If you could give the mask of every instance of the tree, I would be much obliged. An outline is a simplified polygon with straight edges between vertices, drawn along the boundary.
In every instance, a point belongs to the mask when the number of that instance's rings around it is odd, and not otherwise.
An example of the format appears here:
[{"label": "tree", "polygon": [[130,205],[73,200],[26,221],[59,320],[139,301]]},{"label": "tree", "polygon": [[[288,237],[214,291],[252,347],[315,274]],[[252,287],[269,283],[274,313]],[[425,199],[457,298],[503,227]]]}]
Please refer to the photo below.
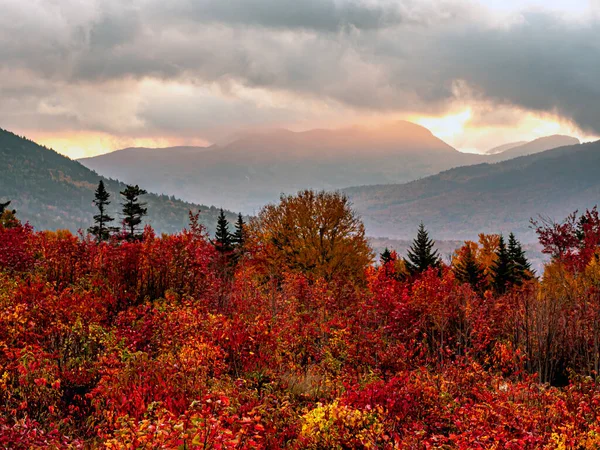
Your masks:
[{"label": "tree", "polygon": [[229,232],[229,223],[226,217],[223,209],[221,207],[219,216],[217,221],[217,225],[215,235],[215,239],[214,243],[217,250],[222,253],[230,253],[233,249],[233,240],[234,236]]},{"label": "tree", "polygon": [[110,195],[106,190],[103,181],[101,179],[95,192],[95,198],[93,202],[100,212],[92,218],[94,218],[95,225],[89,228],[88,232],[96,237],[98,242],[108,240],[110,236],[111,232],[117,232],[119,228],[107,226],[107,225],[115,219],[106,213],[106,208],[111,202],[109,201]]},{"label": "tree", "polygon": [[428,232],[426,230],[423,223],[421,223],[418,229],[417,236],[407,253],[408,258],[405,259],[407,268],[412,274],[421,273],[432,267],[439,267],[441,262],[437,252],[434,248],[435,242],[429,238]]},{"label": "tree", "polygon": [[237,221],[235,225],[235,231],[233,235],[233,242],[236,246],[240,247],[244,247],[245,237],[245,223],[243,217],[239,212]]},{"label": "tree", "polygon": [[386,247],[382,253],[380,255],[380,259],[383,266],[392,260],[392,254],[388,248]]},{"label": "tree", "polygon": [[509,233],[508,252],[512,268],[512,275],[513,281],[517,284],[521,284],[522,282],[531,278],[531,266],[525,255],[520,242],[516,238],[513,233]]},{"label": "tree", "polygon": [[335,192],[304,190],[295,195],[282,195],[278,205],[266,205],[248,227],[248,238],[260,252],[258,256],[262,257],[272,269],[272,273],[280,273],[286,270],[315,275],[329,280],[336,277],[353,279],[359,281],[364,279],[366,269],[373,259],[373,255],[366,239],[364,225],[351,208],[349,199],[343,194]]},{"label": "tree", "polygon": [[498,248],[496,252],[496,259],[492,266],[493,282],[496,292],[501,294],[505,292],[509,284],[514,283],[513,272],[513,267],[508,250],[505,243],[503,236],[501,235],[498,242]]},{"label": "tree", "polygon": [[147,194],[147,191],[142,189],[137,186],[127,185],[126,189],[119,193],[126,199],[122,204],[123,223],[127,233],[126,238],[131,241],[134,240],[139,239],[141,235],[137,231],[138,227],[141,223],[143,218],[147,213],[146,203],[139,203],[139,196]]},{"label": "tree", "polygon": [[11,201],[10,200],[6,202],[0,202],[0,215],[1,215],[5,212],[6,208],[10,205]]},{"label": "tree", "polygon": [[478,261],[476,257],[476,243],[466,243],[457,253],[453,266],[453,270],[457,279],[462,283],[469,283],[473,288],[477,289],[481,288],[485,280],[485,276],[484,269]]},{"label": "tree", "polygon": [[6,228],[12,228],[20,223],[16,217],[16,210],[7,209],[11,202],[10,200],[6,202],[0,202],[0,224]]}]

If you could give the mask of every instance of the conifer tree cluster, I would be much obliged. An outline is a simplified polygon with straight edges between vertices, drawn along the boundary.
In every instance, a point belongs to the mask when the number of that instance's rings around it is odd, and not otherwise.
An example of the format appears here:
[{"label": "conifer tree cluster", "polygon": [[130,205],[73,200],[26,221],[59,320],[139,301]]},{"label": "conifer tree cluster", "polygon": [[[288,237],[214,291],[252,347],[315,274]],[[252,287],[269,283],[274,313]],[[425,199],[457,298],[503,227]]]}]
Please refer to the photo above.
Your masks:
[{"label": "conifer tree cluster", "polygon": [[[146,194],[147,192],[137,186],[127,185],[125,189],[119,193],[125,198],[122,205],[122,210],[124,233],[123,237],[127,240],[132,241],[140,238],[139,226],[147,212],[146,204],[139,201],[139,196]],[[107,208],[110,203],[110,194],[106,189],[103,180],[100,180],[97,188],[95,192],[94,204],[98,209],[98,214],[94,215],[95,226],[88,228],[88,232],[95,237],[98,242],[107,241],[113,233],[119,233],[119,228],[109,225],[115,219],[107,213]]]},{"label": "conifer tree cluster", "polygon": [[235,225],[235,230],[232,234],[229,229],[229,222],[226,217],[223,209],[221,207],[217,222],[214,243],[216,249],[223,254],[227,254],[232,252],[236,249],[240,249],[244,246],[245,240],[245,223],[241,213],[238,214],[238,218]]},{"label": "conifer tree cluster", "polygon": [[509,285],[520,285],[525,281],[531,278],[531,266],[526,258],[520,242],[516,238],[512,232],[509,236],[508,247],[502,235],[500,237],[498,247],[496,253],[496,259],[492,267],[493,281],[494,289],[499,293],[505,293]]},{"label": "conifer tree cluster", "polygon": [[437,251],[434,247],[436,242],[430,239],[423,223],[419,225],[417,236],[407,253],[407,257],[405,260],[406,267],[411,274],[416,274],[421,273],[430,268],[436,268],[440,267],[441,261]]}]

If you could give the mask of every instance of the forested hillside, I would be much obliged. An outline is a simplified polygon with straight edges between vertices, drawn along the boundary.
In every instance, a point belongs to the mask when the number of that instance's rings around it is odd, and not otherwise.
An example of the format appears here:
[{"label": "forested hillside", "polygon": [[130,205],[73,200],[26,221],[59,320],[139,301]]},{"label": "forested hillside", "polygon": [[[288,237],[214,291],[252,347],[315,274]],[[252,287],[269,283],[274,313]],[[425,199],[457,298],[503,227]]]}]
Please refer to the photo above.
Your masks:
[{"label": "forested hillside", "polygon": [[356,209],[362,216],[370,235],[407,239],[421,221],[427,223],[433,235],[440,240],[475,239],[479,233],[514,231],[527,242],[535,241],[535,235],[529,224],[529,219],[543,214],[556,218],[567,216],[574,209],[584,209],[594,206],[600,198],[600,179],[597,172],[600,167],[600,142],[563,147],[495,164],[483,164],[453,169],[411,183],[355,187],[344,190],[351,198]]},{"label": "forested hillside", "polygon": [[[126,187],[123,183],[101,177],[79,163],[26,139],[4,130],[0,129],[0,201],[12,200],[11,207],[17,209],[22,220],[28,221],[37,229],[67,229],[75,232],[79,229],[86,229],[92,224],[94,191],[100,179],[104,180],[112,199],[108,212],[115,217],[119,217],[121,199],[118,193]],[[218,212],[218,208],[201,205],[191,204],[166,195],[157,195],[149,193],[140,200],[147,202],[148,212],[147,223],[151,224],[157,232],[178,233],[187,223],[189,210],[201,211],[200,220],[211,230],[215,228]],[[230,220],[235,220],[235,215],[228,213]]]}]

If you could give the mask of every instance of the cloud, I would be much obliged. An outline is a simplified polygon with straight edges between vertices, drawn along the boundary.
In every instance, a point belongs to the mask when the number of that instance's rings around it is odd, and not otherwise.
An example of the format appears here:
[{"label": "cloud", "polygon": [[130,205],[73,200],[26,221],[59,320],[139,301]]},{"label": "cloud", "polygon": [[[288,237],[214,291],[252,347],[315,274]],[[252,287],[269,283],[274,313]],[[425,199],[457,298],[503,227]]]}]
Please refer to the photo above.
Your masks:
[{"label": "cloud", "polygon": [[[589,132],[600,134],[600,76],[599,15],[590,13],[586,18],[566,16],[550,11],[497,13],[471,1],[300,0],[175,0],[168,2],[153,0],[91,0],[85,3],[72,0],[0,0],[0,120],[11,125],[85,129],[120,134],[131,132],[200,133],[221,121],[241,125],[258,125],[284,121],[305,121],[318,115],[319,109],[350,116],[358,114],[441,114],[461,103],[487,105],[473,121],[509,123],[511,108],[559,116]],[[173,86],[188,86],[182,90],[173,90]]]}]

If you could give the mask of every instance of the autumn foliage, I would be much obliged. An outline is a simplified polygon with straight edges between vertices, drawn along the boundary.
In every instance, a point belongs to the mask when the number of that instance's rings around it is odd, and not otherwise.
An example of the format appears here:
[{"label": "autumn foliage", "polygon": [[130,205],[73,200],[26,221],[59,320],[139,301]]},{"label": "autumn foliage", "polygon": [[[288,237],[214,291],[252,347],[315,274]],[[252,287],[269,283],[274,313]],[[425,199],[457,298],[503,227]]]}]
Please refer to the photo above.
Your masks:
[{"label": "autumn foliage", "polygon": [[40,232],[17,222],[0,225],[0,448],[78,448],[327,449],[460,448],[535,449],[600,448],[600,391],[596,385],[600,361],[600,264],[597,257],[597,217],[592,210],[583,219],[579,235],[576,218],[562,227],[539,225],[541,240],[554,257],[541,276],[511,287],[500,296],[486,283],[498,238],[483,236],[479,243],[457,251],[457,261],[469,253],[484,275],[479,285],[458,281],[454,267],[436,267],[414,275],[408,274],[394,253],[384,266],[371,265],[362,225],[339,196],[340,207],[305,217],[306,211],[319,210],[331,199],[306,193],[265,210],[249,228],[249,237],[239,258],[224,260],[195,220],[180,234],[157,236],[148,227],[139,241],[101,241],[67,232]]}]

